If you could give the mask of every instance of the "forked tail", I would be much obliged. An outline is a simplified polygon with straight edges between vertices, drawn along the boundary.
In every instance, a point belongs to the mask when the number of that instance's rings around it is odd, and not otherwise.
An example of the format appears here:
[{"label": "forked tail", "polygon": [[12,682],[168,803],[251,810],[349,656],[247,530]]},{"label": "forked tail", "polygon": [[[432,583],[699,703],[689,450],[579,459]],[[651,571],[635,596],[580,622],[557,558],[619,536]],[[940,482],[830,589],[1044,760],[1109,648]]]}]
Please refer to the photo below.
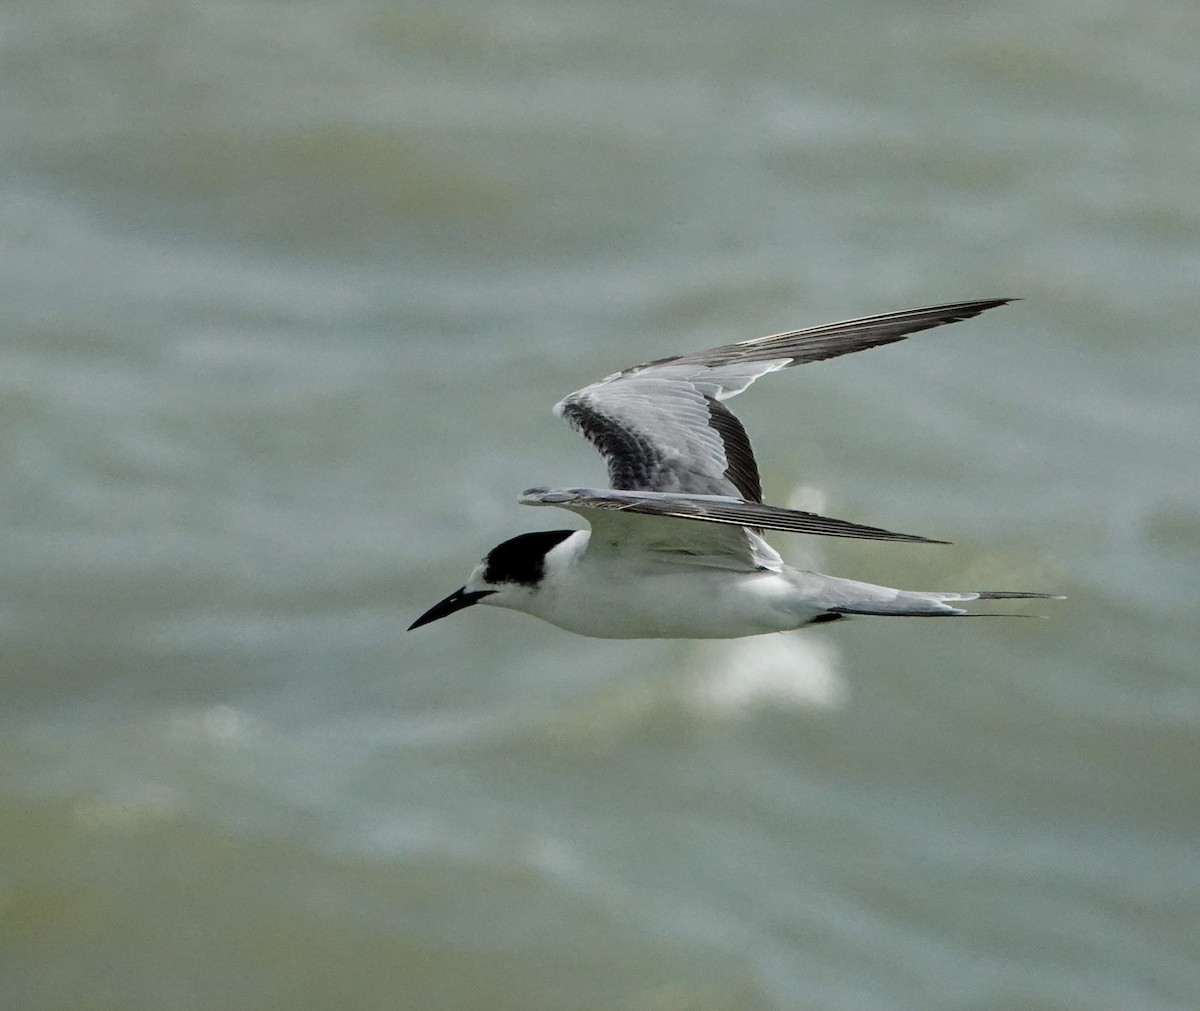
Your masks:
[{"label": "forked tail", "polygon": [[[1017,591],[942,592],[909,591],[859,584],[872,590],[885,592],[864,594],[862,599],[852,600],[830,606],[826,613],[833,615],[868,615],[922,617],[955,616],[1034,617],[1028,614],[985,612],[971,612],[963,608],[951,606],[950,602],[1007,599],[1066,599],[1060,595]],[[820,615],[818,620],[835,620]]]}]

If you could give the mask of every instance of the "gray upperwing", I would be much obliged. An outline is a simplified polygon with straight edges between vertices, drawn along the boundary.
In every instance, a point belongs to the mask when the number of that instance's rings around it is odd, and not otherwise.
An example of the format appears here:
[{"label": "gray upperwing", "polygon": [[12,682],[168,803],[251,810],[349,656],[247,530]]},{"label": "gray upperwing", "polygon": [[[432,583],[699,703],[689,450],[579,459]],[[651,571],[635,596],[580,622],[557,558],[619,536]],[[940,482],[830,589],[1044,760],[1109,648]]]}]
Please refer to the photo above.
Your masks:
[{"label": "gray upperwing", "polygon": [[[1012,302],[1011,297],[952,303],[871,316],[796,330],[661,359],[629,368],[605,381],[666,368],[698,367],[704,370],[708,382],[722,385],[721,392],[712,394],[721,400],[736,395],[767,371],[831,358],[900,341],[914,333],[975,317],[985,311]],[[728,372],[730,384],[721,383],[721,372]],[[755,370],[754,365],[770,367]]]},{"label": "gray upperwing", "polygon": [[555,406],[555,412],[596,447],[606,461],[611,485],[616,489],[734,496],[757,502],[762,500],[761,482],[749,440],[739,420],[714,397],[701,391],[694,383],[648,372],[607,384],[597,384],[569,396]]},{"label": "gray upperwing", "polygon": [[521,503],[529,505],[551,505],[576,510],[590,509],[622,511],[646,515],[744,527],[834,537],[880,541],[945,544],[950,542],[915,535],[892,532],[881,528],[826,517],[813,513],[776,507],[729,497],[618,490],[533,488],[522,494]]},{"label": "gray upperwing", "polygon": [[720,402],[741,392],[762,375],[801,363],[820,360],[898,341],[913,333],[972,317],[1011,300],[992,299],[942,305],[862,318],[759,338],[634,366],[573,393],[555,405],[555,413],[591,442],[605,459],[613,489],[733,497],[756,503],[762,502],[761,483],[750,442],[740,421]]}]

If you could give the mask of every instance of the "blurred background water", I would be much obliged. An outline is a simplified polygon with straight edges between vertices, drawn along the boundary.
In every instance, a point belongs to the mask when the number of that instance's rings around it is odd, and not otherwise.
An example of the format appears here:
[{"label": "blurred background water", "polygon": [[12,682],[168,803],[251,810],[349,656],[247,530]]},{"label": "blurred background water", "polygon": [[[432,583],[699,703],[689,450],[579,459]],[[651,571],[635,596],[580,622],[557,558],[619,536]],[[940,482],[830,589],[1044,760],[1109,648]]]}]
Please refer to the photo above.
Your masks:
[{"label": "blurred background water", "polygon": [[[889,4],[699,3],[112,0],[12,0],[0,13],[0,1002],[10,1008],[817,1009],[910,1008],[1169,1009],[1200,1007],[1200,404],[1200,7],[1184,0]],[[527,485],[599,482],[601,461],[548,411],[556,398],[615,369],[657,356],[856,315],[993,295],[1025,301],[894,347],[784,374],[739,399],[771,500],[955,541],[949,549],[775,538],[788,557],[849,576],[921,588],[998,587],[1066,592],[1041,621],[931,622],[862,619],[825,630],[717,644],[587,641],[514,614],[478,609],[408,636],[402,629],[503,537],[571,520],[515,505]]]}]

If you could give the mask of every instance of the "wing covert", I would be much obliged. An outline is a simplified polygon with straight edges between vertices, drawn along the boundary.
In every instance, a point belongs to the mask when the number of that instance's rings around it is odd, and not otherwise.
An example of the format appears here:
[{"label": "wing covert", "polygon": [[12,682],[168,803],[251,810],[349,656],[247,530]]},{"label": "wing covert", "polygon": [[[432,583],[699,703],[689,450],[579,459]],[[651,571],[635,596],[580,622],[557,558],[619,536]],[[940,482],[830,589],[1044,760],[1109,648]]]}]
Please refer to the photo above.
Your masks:
[{"label": "wing covert", "polygon": [[607,384],[595,384],[565,398],[554,411],[596,447],[606,462],[613,489],[739,496],[750,501],[762,501],[761,483],[749,440],[739,420],[715,398],[702,392],[696,385],[650,374]]}]

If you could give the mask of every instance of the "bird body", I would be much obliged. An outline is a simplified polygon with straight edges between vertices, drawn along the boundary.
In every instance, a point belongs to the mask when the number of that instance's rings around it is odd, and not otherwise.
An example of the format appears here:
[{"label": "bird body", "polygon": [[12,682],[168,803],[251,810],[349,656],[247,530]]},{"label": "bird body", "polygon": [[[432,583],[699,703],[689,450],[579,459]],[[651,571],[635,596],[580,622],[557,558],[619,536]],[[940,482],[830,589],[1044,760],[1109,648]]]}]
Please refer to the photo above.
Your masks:
[{"label": "bird body", "polygon": [[856,614],[903,616],[960,616],[969,613],[951,603],[984,599],[1047,597],[1051,595],[1008,591],[940,592],[902,590],[791,568],[764,539],[764,530],[915,543],[946,542],[764,504],[755,460],[743,425],[722,403],[761,376],[791,366],[898,341],[914,332],[972,317],[1009,300],[995,299],[905,311],[785,333],[647,363],[615,373],[562,399],[554,411],[596,447],[608,464],[610,488],[530,489],[521,498],[522,504],[565,508],[586,517],[591,530],[540,531],[516,536],[488,552],[463,587],[420,616],[412,629],[477,603],[526,612],[579,635],[608,638],[733,638],[795,629]]},{"label": "bird body", "polygon": [[[513,606],[576,634],[605,638],[731,638],[797,628],[813,615],[812,610],[805,611],[784,573],[771,570],[734,573],[727,569],[667,558],[630,557],[625,553],[591,549],[592,532],[575,531],[546,555],[543,578],[527,594],[495,599],[497,606]],[[468,589],[477,581],[468,580]]]},{"label": "bird body", "polygon": [[468,593],[488,591],[500,584],[508,591],[483,598],[481,602],[528,613],[566,630],[589,637],[723,639],[787,631],[853,614],[943,616],[967,614],[947,602],[1009,595],[908,591],[797,569],[784,564],[743,572],[708,563],[708,559],[662,553],[615,551],[595,544],[594,531],[560,531],[568,536],[545,553],[537,583],[496,582],[483,561],[464,587]]}]

